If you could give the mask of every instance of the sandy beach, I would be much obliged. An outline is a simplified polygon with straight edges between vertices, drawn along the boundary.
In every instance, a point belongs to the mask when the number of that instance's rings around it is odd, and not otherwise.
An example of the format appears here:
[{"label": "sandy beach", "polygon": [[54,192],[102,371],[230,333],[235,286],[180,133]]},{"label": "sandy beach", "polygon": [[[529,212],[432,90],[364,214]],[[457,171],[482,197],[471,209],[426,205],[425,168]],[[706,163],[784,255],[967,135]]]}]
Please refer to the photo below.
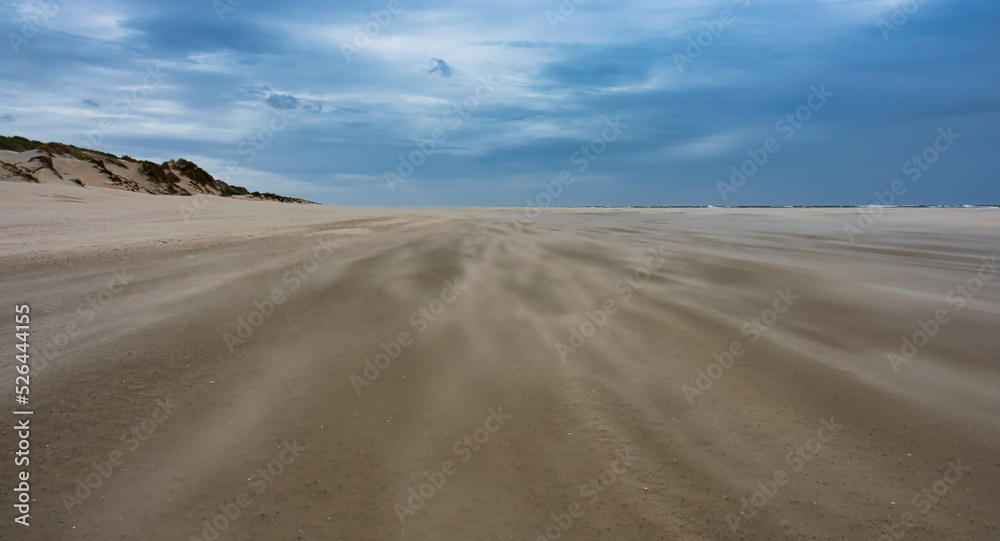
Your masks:
[{"label": "sandy beach", "polygon": [[[999,539],[1000,533],[1000,271],[998,265],[1000,209],[968,209],[773,209],[549,210],[531,214],[519,209],[385,210],[207,198],[201,208],[183,209],[193,198],[61,185],[0,182],[0,274],[3,416],[1,481],[6,503],[0,538],[35,540],[183,539],[432,540]],[[14,307],[30,305],[30,529],[15,523],[15,383]]]}]

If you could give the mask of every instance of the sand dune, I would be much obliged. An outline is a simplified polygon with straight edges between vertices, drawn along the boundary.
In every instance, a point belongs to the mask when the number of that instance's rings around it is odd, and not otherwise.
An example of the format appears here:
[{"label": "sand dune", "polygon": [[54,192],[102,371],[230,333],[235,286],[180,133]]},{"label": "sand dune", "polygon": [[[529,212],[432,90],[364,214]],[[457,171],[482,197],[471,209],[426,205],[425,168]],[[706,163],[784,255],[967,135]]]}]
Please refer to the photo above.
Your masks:
[{"label": "sand dune", "polygon": [[[105,152],[52,142],[46,144],[20,137],[0,137],[0,182],[24,182],[55,185],[72,185],[80,187],[105,188],[147,194],[194,196],[198,199],[187,204],[200,206],[207,195],[256,200],[269,200],[293,203],[311,203],[303,200],[270,193],[250,192],[243,187],[231,185],[221,179],[217,179],[194,163],[184,159],[172,160],[159,164],[145,160],[137,160],[128,156],[119,157]],[[223,175],[229,180],[231,170],[227,170]]]},{"label": "sand dune", "polygon": [[[1000,211],[979,209],[888,209],[850,243],[843,224],[857,224],[857,211],[832,209],[734,210],[549,211],[519,232],[506,210],[366,210],[215,199],[192,216],[177,209],[184,197],[148,196],[65,186],[0,183],[0,270],[7,315],[15,303],[30,303],[32,318],[32,527],[13,525],[10,505],[0,530],[3,539],[609,539],[1000,539],[1000,338],[1000,275],[995,261]],[[0,481],[7,488],[15,476],[11,459],[3,462]],[[13,351],[11,323],[0,337],[5,356]],[[15,374],[8,364],[0,379],[9,397]],[[16,435],[6,428],[3,449],[14,449]]]}]

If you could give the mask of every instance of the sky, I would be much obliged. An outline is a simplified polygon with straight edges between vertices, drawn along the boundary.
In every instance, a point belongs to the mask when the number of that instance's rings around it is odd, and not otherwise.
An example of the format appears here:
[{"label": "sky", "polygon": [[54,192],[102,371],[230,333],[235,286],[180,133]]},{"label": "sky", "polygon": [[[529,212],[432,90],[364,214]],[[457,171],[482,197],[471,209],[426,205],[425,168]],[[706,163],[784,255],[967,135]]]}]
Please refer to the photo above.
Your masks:
[{"label": "sky", "polygon": [[1000,3],[993,0],[650,0],[344,1],[176,0],[170,1],[0,0],[0,134],[67,143],[160,162],[184,156],[230,184],[338,205],[393,207],[434,206],[855,205],[875,204],[1000,204]]}]

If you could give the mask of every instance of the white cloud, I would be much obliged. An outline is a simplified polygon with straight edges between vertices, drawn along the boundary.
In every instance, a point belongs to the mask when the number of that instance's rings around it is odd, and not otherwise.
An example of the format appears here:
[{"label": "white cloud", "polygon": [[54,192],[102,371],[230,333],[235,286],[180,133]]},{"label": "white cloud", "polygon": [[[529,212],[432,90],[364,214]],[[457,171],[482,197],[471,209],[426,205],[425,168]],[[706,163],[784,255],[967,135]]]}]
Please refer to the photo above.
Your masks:
[{"label": "white cloud", "polygon": [[37,27],[96,40],[116,40],[130,36],[134,32],[122,26],[131,16],[127,9],[127,5],[104,4],[97,8],[89,3],[61,1],[35,1],[18,3],[14,5],[18,15],[17,19],[27,20]]}]

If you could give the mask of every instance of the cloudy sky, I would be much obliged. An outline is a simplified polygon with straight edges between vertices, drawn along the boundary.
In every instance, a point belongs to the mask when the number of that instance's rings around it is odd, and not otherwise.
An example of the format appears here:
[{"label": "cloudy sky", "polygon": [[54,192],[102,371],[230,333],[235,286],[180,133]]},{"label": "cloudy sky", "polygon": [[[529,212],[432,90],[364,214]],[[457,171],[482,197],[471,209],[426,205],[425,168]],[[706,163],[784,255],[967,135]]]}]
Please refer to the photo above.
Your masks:
[{"label": "cloudy sky", "polygon": [[1000,4],[994,0],[579,0],[420,1],[264,2],[257,0],[133,1],[0,1],[0,134],[58,141],[159,161],[183,156],[237,185],[335,204],[378,206],[523,206],[536,203],[545,183],[557,194],[552,205],[701,205],[870,204],[897,179],[906,190],[894,198],[901,204],[1000,204]]}]

